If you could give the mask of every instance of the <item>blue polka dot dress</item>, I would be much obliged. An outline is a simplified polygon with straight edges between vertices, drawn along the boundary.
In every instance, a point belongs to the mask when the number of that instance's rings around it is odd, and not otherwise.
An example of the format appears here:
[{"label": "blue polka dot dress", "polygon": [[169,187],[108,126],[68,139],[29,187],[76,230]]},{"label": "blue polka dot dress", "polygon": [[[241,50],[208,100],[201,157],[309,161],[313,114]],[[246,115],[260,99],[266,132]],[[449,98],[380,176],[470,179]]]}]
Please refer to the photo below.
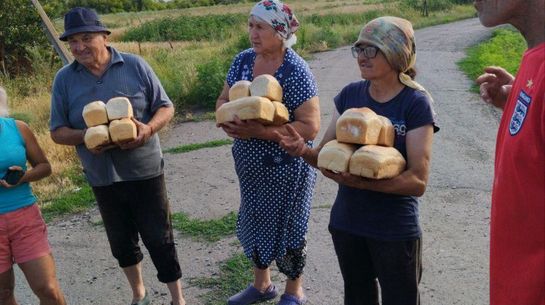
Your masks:
[{"label": "blue polka dot dress", "polygon": [[[259,267],[269,266],[272,261],[283,258],[288,250],[304,247],[316,174],[316,170],[307,164],[300,158],[291,157],[275,142],[257,139],[240,140],[236,138],[232,149],[236,172],[240,182],[241,202],[237,224],[237,235],[244,249],[245,255]],[[291,49],[287,49],[283,63],[274,75],[283,89],[283,101],[290,114],[290,121],[294,120],[294,111],[304,102],[317,95],[317,87],[316,82],[306,62]],[[253,80],[253,66],[257,54],[251,49],[247,49],[236,56],[227,75],[227,82],[230,87],[238,80]]]}]

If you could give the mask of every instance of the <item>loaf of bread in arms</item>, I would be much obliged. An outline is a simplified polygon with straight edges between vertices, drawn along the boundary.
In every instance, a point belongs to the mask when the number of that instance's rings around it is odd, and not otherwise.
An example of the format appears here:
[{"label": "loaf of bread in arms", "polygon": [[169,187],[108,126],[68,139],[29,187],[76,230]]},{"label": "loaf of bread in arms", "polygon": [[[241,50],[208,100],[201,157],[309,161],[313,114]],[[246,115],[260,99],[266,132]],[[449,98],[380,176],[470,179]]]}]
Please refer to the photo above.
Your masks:
[{"label": "loaf of bread in arms", "polygon": [[263,123],[267,123],[269,124],[273,122],[275,111],[275,107],[269,99],[257,96],[252,96],[248,97],[245,97],[222,104],[216,111],[216,122],[220,124],[233,121],[235,116],[242,120],[256,119]]},{"label": "loaf of bread in arms", "polygon": [[109,131],[112,142],[116,143],[120,143],[132,141],[137,138],[137,128],[135,124],[131,119],[127,118],[116,120],[111,121],[109,125]]},{"label": "loaf of bread in arms", "polygon": [[289,122],[289,112],[285,105],[283,103],[276,101],[272,101],[273,104],[275,108],[275,112],[273,120],[273,125],[282,125],[288,122]]},{"label": "loaf of bread in arms", "polygon": [[133,117],[133,111],[132,106],[128,98],[124,97],[114,97],[109,100],[106,105],[107,112],[109,121],[125,118],[129,118]]},{"label": "loaf of bread in arms", "polygon": [[272,101],[283,101],[283,93],[282,88],[276,78],[271,75],[267,74],[263,74],[256,77],[251,83],[250,88],[250,92],[251,96],[258,96],[265,97]]},{"label": "loaf of bread in arms", "polygon": [[383,146],[392,147],[394,146],[395,134],[395,130],[393,125],[390,120],[386,117],[378,115],[378,117],[381,121],[382,125],[378,139],[377,144]]},{"label": "loaf of bread in arms", "polygon": [[97,126],[91,127],[86,130],[84,137],[84,142],[87,148],[91,149],[110,144],[111,142],[109,134],[108,125],[99,125]]},{"label": "loaf of bread in arms", "polygon": [[357,145],[341,143],[336,140],[332,140],[325,144],[320,151],[318,156],[318,160],[317,164],[319,168],[323,168],[337,172],[348,172],[350,159],[352,155],[358,147]]},{"label": "loaf of bread in arms", "polygon": [[82,115],[84,120],[87,127],[92,127],[104,124],[108,124],[108,119],[106,107],[105,103],[101,101],[95,101],[88,104],[83,108]]},{"label": "loaf of bread in arms", "polygon": [[247,80],[240,80],[235,83],[229,90],[229,101],[233,101],[240,98],[250,96],[250,88],[251,82]]},{"label": "loaf of bread in arms", "polygon": [[346,110],[338,119],[336,125],[336,137],[339,142],[359,144],[377,144],[382,126],[382,122],[372,110],[366,107],[361,108],[351,108]]},{"label": "loaf of bread in arms", "polygon": [[365,145],[356,150],[350,159],[349,166],[349,171],[351,174],[373,179],[383,179],[392,178],[398,175],[405,170],[406,165],[406,161],[398,150],[392,147],[387,147],[375,145]]}]

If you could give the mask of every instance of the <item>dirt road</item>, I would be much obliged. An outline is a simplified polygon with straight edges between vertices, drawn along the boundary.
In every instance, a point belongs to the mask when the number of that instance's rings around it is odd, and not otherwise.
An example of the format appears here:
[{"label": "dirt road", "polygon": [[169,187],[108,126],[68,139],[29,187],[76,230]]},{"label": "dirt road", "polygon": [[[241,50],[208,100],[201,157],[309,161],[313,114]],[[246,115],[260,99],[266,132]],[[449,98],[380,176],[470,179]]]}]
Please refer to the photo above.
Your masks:
[{"label": "dirt road", "polygon": [[[456,62],[464,56],[464,49],[487,37],[490,31],[481,26],[476,18],[455,23],[418,30],[416,34],[418,50],[418,81],[426,87],[434,97],[441,130],[434,139],[432,170],[428,190],[421,200],[421,221],[424,233],[423,241],[424,271],[421,287],[423,304],[452,305],[456,304],[483,305],[488,303],[488,239],[489,209],[494,143],[500,113],[479,101],[478,95],[467,92],[471,82],[457,69]],[[100,219],[96,209],[84,214],[71,216],[49,225],[49,234],[58,268],[58,275],[69,304],[95,304],[108,305],[127,304],[129,300],[129,288],[110,253],[103,227],[94,224]],[[230,145],[175,155],[165,154],[166,174],[171,204],[174,212],[183,211],[196,218],[217,218],[237,209],[239,200],[238,186],[230,153]],[[327,227],[330,209],[337,186],[320,175],[316,188],[308,236],[308,264],[306,269],[304,286],[309,299],[308,305],[331,305],[342,304],[342,282]],[[319,83],[323,128],[329,123],[333,97],[344,85],[359,78],[359,73],[347,46],[334,51],[318,54],[309,63]],[[217,274],[219,262],[240,251],[232,237],[213,244],[200,243],[178,236],[178,251],[186,284],[189,278]],[[163,139],[163,148],[227,138],[212,122],[184,123],[174,127]],[[153,304],[169,304],[167,289],[155,281],[155,272],[148,255],[144,261],[145,280],[149,290],[154,294]],[[18,270],[16,295],[21,304],[38,304]],[[201,304],[197,296],[203,292],[195,287],[186,287],[185,293],[189,305]]]}]

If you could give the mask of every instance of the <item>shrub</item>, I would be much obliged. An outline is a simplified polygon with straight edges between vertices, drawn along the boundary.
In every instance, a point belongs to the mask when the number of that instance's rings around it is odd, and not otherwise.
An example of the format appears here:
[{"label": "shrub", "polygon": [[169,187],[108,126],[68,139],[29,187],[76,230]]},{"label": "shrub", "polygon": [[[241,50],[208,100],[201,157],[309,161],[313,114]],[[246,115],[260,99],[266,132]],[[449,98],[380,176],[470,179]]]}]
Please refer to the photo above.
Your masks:
[{"label": "shrub", "polygon": [[192,88],[187,99],[188,103],[189,104],[208,109],[214,109],[216,101],[223,87],[228,69],[230,64],[230,59],[229,61],[216,57],[202,64],[198,64],[196,68],[197,72],[197,85]]}]

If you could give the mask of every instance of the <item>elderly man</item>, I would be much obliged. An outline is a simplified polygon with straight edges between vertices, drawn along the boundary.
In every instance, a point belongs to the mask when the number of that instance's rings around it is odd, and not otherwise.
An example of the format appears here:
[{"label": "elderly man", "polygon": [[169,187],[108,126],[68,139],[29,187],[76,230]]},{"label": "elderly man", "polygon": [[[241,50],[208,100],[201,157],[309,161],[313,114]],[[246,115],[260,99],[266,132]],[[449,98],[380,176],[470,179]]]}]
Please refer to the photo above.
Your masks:
[{"label": "elderly man", "polygon": [[[60,36],[60,40],[67,41],[75,61],[59,70],[54,80],[51,104],[51,120],[50,125],[51,137],[57,144],[75,145],[87,179],[93,190],[103,219],[112,252],[126,276],[132,290],[132,304],[145,305],[151,303],[142,280],[141,267],[142,253],[138,245],[138,233],[146,247],[158,272],[157,276],[160,282],[166,283],[170,292],[173,305],[185,305],[182,293],[180,268],[174,242],[169,207],[163,173],[163,160],[157,132],[170,121],[174,113],[173,105],[152,69],[143,59],[134,55],[120,52],[106,44],[109,33],[93,10],[78,7],[71,10],[64,17],[65,32]],[[133,108],[137,134],[136,140],[113,147],[101,147],[89,150],[84,144],[84,136],[87,130],[82,114],[85,105],[98,99],[105,102],[114,97],[127,97]]]},{"label": "elderly man", "polygon": [[504,110],[497,137],[491,217],[490,272],[490,305],[545,305],[545,0],[476,0],[475,5],[482,24],[489,27],[509,23],[519,30],[526,40],[528,48],[524,54],[516,78],[500,67],[488,67],[476,81],[480,84],[481,96],[486,102]]}]

